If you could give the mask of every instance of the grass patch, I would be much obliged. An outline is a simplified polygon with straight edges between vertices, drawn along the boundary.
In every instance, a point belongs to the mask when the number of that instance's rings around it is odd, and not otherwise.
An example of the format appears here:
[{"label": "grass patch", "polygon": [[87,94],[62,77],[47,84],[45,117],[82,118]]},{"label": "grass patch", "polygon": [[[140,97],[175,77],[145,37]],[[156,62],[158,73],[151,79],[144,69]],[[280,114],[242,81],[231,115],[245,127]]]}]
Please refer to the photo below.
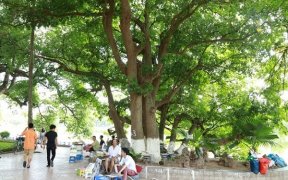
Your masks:
[{"label": "grass patch", "polygon": [[0,151],[3,152],[8,152],[13,150],[15,146],[15,141],[7,140],[8,141],[2,140],[0,140]]}]

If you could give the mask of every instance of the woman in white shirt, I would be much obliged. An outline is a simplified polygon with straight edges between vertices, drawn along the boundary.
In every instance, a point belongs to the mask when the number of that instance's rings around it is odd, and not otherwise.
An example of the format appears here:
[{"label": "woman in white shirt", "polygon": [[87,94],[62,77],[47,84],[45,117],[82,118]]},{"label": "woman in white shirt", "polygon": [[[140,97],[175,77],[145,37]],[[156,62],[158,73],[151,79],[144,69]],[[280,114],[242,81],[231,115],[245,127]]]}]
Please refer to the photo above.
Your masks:
[{"label": "woman in white shirt", "polygon": [[114,165],[115,164],[117,164],[119,162],[118,157],[120,157],[121,151],[120,145],[119,147],[118,145],[118,141],[117,139],[113,139],[112,142],[112,146],[110,146],[108,152],[108,156],[105,161],[105,170],[106,170],[105,174],[108,174],[112,172]]},{"label": "woman in white shirt", "polygon": [[137,174],[136,165],[134,160],[133,159],[129,154],[129,149],[127,148],[122,148],[121,153],[121,160],[119,164],[115,165],[115,172],[116,172],[120,175],[122,172],[123,174],[123,180],[127,180],[127,175],[132,176],[138,175]]}]

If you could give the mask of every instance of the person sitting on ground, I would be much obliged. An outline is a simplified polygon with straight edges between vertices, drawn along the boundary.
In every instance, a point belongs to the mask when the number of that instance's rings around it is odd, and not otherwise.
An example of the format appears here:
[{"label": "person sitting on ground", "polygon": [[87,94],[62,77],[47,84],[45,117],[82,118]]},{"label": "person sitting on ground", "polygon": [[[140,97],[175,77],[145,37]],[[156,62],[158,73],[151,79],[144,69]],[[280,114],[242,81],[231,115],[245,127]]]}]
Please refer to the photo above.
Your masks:
[{"label": "person sitting on ground", "polygon": [[113,139],[112,144],[113,145],[109,147],[108,152],[108,156],[105,161],[105,168],[106,174],[109,173],[111,173],[113,170],[114,164],[117,164],[119,162],[118,158],[120,157],[121,151],[120,145],[119,147],[118,145],[118,141],[117,139]]},{"label": "person sitting on ground", "polygon": [[121,175],[121,173],[123,173],[123,177],[122,180],[127,180],[127,176],[133,176],[137,175],[136,165],[134,160],[133,159],[129,154],[129,149],[127,148],[122,148],[121,153],[121,159],[120,163],[115,165],[115,172]]},{"label": "person sitting on ground", "polygon": [[89,152],[96,151],[100,149],[100,145],[96,138],[96,136],[94,136],[92,137],[93,143],[87,146],[89,146]]}]

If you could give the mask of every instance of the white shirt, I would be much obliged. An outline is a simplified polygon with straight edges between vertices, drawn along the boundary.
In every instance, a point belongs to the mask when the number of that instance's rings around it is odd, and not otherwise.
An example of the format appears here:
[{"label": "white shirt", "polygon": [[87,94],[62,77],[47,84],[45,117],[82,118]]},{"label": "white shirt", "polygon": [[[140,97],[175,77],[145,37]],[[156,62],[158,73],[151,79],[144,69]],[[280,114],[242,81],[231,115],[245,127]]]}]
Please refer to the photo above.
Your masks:
[{"label": "white shirt", "polygon": [[112,146],[109,147],[108,152],[109,158],[118,156],[119,155],[120,157],[121,153],[121,149],[120,146],[116,145],[115,148]]},{"label": "white shirt", "polygon": [[136,166],[135,162],[131,156],[127,155],[126,155],[125,159],[123,156],[120,162],[120,166],[121,165],[125,164],[127,167],[127,168],[136,172],[137,172],[136,167]]}]

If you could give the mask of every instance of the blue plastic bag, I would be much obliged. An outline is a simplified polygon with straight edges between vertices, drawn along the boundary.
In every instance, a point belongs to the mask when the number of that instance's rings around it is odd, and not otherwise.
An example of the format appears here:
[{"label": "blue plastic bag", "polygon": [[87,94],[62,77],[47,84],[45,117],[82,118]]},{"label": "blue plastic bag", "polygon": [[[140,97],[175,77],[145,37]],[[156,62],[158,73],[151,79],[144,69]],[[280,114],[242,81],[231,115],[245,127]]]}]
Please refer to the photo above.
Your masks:
[{"label": "blue plastic bag", "polygon": [[106,176],[100,175],[98,175],[94,177],[94,180],[108,180],[110,179]]},{"label": "blue plastic bag", "polygon": [[268,157],[269,158],[273,160],[275,162],[276,166],[281,167],[286,167],[287,165],[283,158],[280,157],[276,154],[269,154]]},{"label": "blue plastic bag", "polygon": [[255,173],[256,174],[260,173],[259,172],[259,163],[258,159],[251,159],[250,162],[250,166],[251,172]]}]

